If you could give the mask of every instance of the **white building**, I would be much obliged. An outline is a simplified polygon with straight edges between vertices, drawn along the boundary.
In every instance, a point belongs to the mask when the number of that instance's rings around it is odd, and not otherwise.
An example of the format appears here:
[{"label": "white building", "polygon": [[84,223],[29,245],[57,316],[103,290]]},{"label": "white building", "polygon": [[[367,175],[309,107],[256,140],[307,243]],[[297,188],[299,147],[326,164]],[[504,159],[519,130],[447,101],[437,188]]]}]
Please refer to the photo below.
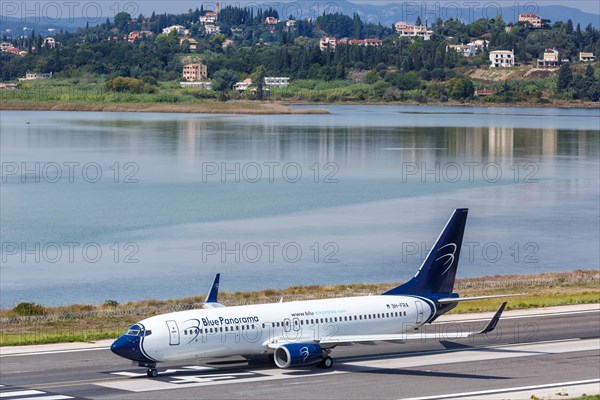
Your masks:
[{"label": "white building", "polygon": [[47,47],[52,49],[56,47],[57,43],[54,38],[50,37],[48,37],[44,39],[43,47]]},{"label": "white building", "polygon": [[409,37],[413,38],[418,37],[422,38],[424,40],[430,40],[433,31],[429,29],[425,26],[419,25],[412,25],[402,21],[395,24],[396,31],[400,34],[401,37]]},{"label": "white building", "polygon": [[447,49],[448,52],[448,48],[453,49],[459,53],[466,57],[473,57],[478,53],[483,51],[485,47],[490,43],[485,40],[476,40],[465,45],[461,44],[462,45],[449,45]]},{"label": "white building", "polygon": [[217,14],[214,12],[207,12],[207,13],[199,18],[201,24],[214,24],[217,20]]},{"label": "white building", "polygon": [[579,60],[583,62],[591,62],[595,61],[595,57],[593,53],[591,52],[580,52],[579,56]]},{"label": "white building", "polygon": [[19,78],[19,81],[33,80],[42,79],[48,79],[52,78],[53,73],[52,72],[48,73],[37,73],[27,72],[25,77],[23,78]]},{"label": "white building", "polygon": [[178,25],[174,25],[163,29],[162,32],[164,34],[169,34],[173,31],[177,31],[178,36],[179,35],[181,35],[185,34],[186,29],[184,26]]},{"label": "white building", "polygon": [[219,34],[221,32],[220,30],[220,26],[212,25],[213,24],[208,24],[204,26],[205,33],[211,35]]},{"label": "white building", "polygon": [[530,25],[534,28],[541,28],[542,26],[542,20],[540,16],[539,16],[535,14],[531,13],[529,14],[519,14],[518,21],[521,22],[525,22]]},{"label": "white building", "polygon": [[320,47],[321,51],[328,49],[335,51],[337,44],[337,39],[334,37],[322,37],[320,41]]},{"label": "white building", "polygon": [[270,87],[274,87],[281,88],[289,86],[289,82],[290,78],[288,77],[265,77],[264,82],[266,86]]},{"label": "white building", "polygon": [[206,82],[180,82],[180,86],[183,88],[195,88],[207,90],[212,90],[212,82],[208,81]]},{"label": "white building", "polygon": [[491,63],[491,68],[496,68],[500,67],[501,68],[514,67],[514,63],[515,61],[514,56],[514,52],[509,50],[497,50],[490,52],[489,59]]},{"label": "white building", "polygon": [[240,92],[241,93],[246,91],[252,84],[253,83],[251,79],[249,78],[247,79],[243,80],[245,81],[237,82],[233,87],[233,89]]}]

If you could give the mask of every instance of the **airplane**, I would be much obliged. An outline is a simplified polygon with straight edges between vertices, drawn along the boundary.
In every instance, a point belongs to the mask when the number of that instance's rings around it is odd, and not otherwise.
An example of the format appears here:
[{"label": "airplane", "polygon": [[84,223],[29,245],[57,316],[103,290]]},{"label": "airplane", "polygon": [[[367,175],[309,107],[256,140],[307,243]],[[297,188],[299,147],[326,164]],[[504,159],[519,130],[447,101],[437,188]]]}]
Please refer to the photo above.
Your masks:
[{"label": "airplane", "polygon": [[453,291],[468,209],[460,208],[455,210],[414,277],[404,284],[377,295],[226,307],[217,301],[220,273],[215,278],[202,309],[174,312],[151,317],[134,324],[111,345],[111,352],[147,369],[147,376],[153,378],[158,376],[157,364],[241,355],[247,357],[267,354],[277,367],[285,369],[313,366],[327,369],[334,365],[330,354],[336,346],[359,344],[373,344],[379,341],[398,343],[431,338],[437,340],[462,338],[488,333],[494,330],[507,303],[503,303],[482,331],[435,333],[415,332],[420,326],[431,323],[463,301],[514,296],[508,295],[461,297]]}]

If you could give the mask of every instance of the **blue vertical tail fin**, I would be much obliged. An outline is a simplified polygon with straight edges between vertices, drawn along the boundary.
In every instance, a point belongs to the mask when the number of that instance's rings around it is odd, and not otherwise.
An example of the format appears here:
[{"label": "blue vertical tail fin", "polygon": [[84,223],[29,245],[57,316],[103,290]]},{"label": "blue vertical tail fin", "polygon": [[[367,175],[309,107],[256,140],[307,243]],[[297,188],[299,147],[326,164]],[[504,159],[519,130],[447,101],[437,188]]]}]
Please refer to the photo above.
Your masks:
[{"label": "blue vertical tail fin", "polygon": [[225,307],[220,303],[218,301],[218,293],[220,277],[220,273],[217,273],[214,279],[210,289],[208,293],[204,303],[203,308],[210,308]]},{"label": "blue vertical tail fin", "polygon": [[424,295],[431,294],[447,294],[452,293],[462,244],[463,236],[467,218],[468,209],[462,208],[455,210],[434,245],[416,274],[410,281],[382,294],[387,295],[416,294]]}]

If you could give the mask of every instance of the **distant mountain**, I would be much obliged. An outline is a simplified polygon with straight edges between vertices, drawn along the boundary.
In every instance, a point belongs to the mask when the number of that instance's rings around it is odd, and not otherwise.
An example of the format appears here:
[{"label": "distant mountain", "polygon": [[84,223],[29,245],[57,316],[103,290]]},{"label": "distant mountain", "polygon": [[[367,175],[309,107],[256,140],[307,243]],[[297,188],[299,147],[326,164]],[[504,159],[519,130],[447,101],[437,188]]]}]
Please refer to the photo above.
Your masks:
[{"label": "distant mountain", "polygon": [[425,23],[425,18],[432,23],[438,16],[443,20],[451,18],[457,18],[465,22],[471,22],[480,18],[494,18],[500,13],[506,22],[517,22],[519,13],[536,13],[544,19],[548,19],[552,22],[571,19],[575,25],[579,22],[584,29],[590,22],[596,28],[600,28],[600,15],[585,12],[575,8],[564,6],[534,6],[526,7],[522,4],[519,8],[514,6],[498,8],[491,2],[487,8],[466,7],[462,8],[448,6],[459,3],[453,2],[445,3],[405,2],[396,2],[385,4],[369,4],[355,3],[345,0],[338,0],[330,4],[339,8],[340,12],[351,15],[355,13],[359,14],[363,20],[375,23],[380,23],[387,26],[399,21],[414,22],[419,15]]},{"label": "distant mountain", "polygon": [[[443,3],[409,2],[392,2],[385,4],[381,1],[373,1],[369,4],[351,2],[347,0],[330,1],[320,0],[294,3],[299,7],[290,7],[289,3],[282,2],[274,3],[274,8],[281,12],[280,18],[287,18],[286,13],[291,10],[300,11],[297,15],[305,18],[318,16],[325,11],[329,13],[338,12],[350,15],[357,13],[365,21],[390,26],[399,21],[414,22],[418,16],[432,23],[438,16],[444,20],[451,18],[458,18],[465,22],[471,22],[482,17],[489,18],[495,18],[500,12],[506,22],[516,22],[520,13],[535,13],[552,22],[571,19],[575,25],[579,22],[584,29],[591,22],[596,28],[600,28],[600,15],[582,11],[578,9],[559,5],[545,6],[532,6],[528,8],[522,5],[518,8],[514,6],[498,8],[493,5],[498,3],[490,3],[487,8],[452,7],[456,2]],[[32,29],[43,35],[50,35],[49,29],[68,31],[74,31],[80,27],[85,27],[87,22],[92,26],[105,22],[107,17],[96,18],[92,20],[82,18],[51,20],[43,18],[30,17],[25,20],[19,18],[0,16],[1,34],[7,34],[7,29],[11,31],[8,35],[17,36],[30,34]],[[171,7],[168,12],[178,14],[186,13],[187,9],[175,9]],[[166,12],[157,4],[156,13]],[[269,1],[259,3],[265,8],[269,5]],[[112,21],[114,17],[108,17]]]},{"label": "distant mountain", "polygon": [[[27,36],[31,35],[31,31],[34,30],[36,35],[39,34],[46,36],[50,35],[55,31],[73,32],[81,27],[85,27],[89,20],[85,18],[59,19],[51,19],[31,17],[25,19],[5,16],[0,16],[0,24],[1,28],[0,35],[5,35],[15,37],[15,38],[23,35]],[[90,27],[105,22],[107,18],[103,17],[90,21]]]}]

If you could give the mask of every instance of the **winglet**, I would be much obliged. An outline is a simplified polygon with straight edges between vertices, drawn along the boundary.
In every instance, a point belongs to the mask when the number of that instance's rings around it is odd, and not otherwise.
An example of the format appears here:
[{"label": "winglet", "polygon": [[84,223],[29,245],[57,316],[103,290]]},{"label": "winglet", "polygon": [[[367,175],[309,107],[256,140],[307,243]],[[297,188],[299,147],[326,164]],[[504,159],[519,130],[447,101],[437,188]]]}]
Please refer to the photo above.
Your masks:
[{"label": "winglet", "polygon": [[504,310],[507,304],[507,302],[503,302],[502,304],[495,314],[482,331],[478,332],[478,334],[485,334],[491,332],[495,329]]},{"label": "winglet", "polygon": [[208,308],[225,307],[219,303],[217,299],[218,297],[218,292],[220,277],[220,273],[217,273],[214,279],[210,289],[205,300],[204,304],[204,308]]}]

